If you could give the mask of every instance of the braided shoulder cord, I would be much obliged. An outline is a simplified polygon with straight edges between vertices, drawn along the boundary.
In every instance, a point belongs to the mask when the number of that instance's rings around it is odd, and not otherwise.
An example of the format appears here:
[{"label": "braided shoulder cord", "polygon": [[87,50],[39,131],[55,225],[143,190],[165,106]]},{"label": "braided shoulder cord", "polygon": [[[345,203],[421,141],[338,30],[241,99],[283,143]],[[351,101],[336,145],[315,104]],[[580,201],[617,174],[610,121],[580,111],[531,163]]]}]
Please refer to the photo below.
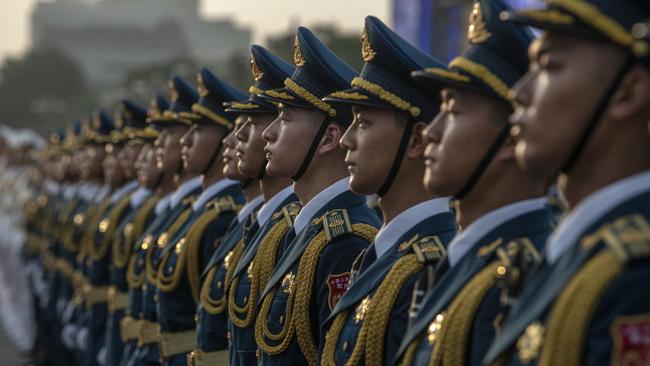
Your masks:
[{"label": "braided shoulder cord", "polygon": [[[315,365],[318,360],[318,347],[312,333],[309,306],[318,263],[321,253],[328,243],[325,231],[321,231],[309,244],[305,252],[301,257],[296,278],[296,283],[302,284],[296,288],[296,303],[293,312],[297,338],[299,346],[310,365]],[[352,232],[348,234],[357,236],[369,242],[373,240],[378,230],[369,224],[352,224]]]},{"label": "braided shoulder cord", "polygon": [[127,223],[122,231],[114,240],[112,246],[112,257],[113,265],[118,268],[122,268],[128,264],[132,252],[135,239],[140,237],[144,228],[144,224],[155,206],[157,199],[154,197],[146,201],[141,207],[131,223]]},{"label": "braided shoulder cord", "polygon": [[623,264],[611,250],[603,250],[587,262],[571,280],[556,301],[550,311],[546,337],[539,361],[540,366],[556,365],[581,364],[583,355],[586,335],[598,302],[606,288],[611,282],[623,269]]},{"label": "braided shoulder cord", "polygon": [[[437,359],[443,364],[448,365],[455,364],[459,362],[462,364],[466,363],[466,351],[474,320],[478,309],[488,291],[494,286],[496,279],[496,269],[499,265],[501,261],[495,261],[483,269],[476,275],[472,279],[461,291],[452,302],[446,315],[447,322],[443,323],[443,327],[448,328],[434,345],[435,349],[434,353],[438,354],[442,353],[442,359]],[[435,366],[441,363],[434,363]]]},{"label": "braided shoulder cord", "polygon": [[158,242],[151,244],[148,249],[145,263],[146,275],[147,281],[152,284],[156,284],[157,282],[156,277],[158,268],[153,263],[154,259],[154,255],[156,251],[156,245],[161,246],[159,242],[162,237],[165,236],[169,238],[173,237],[182,226],[190,215],[192,211],[191,207],[184,210],[176,219],[169,228],[169,229],[158,236]]},{"label": "braided shoulder cord", "polygon": [[222,313],[226,310],[227,304],[226,297],[228,290],[228,284],[229,276],[232,277],[232,273],[236,264],[239,260],[243,252],[244,247],[242,238],[228,254],[224,260],[224,266],[226,270],[226,275],[223,284],[223,295],[218,299],[213,299],[210,294],[214,279],[219,268],[218,264],[209,270],[202,284],[199,299],[201,304],[208,313],[212,315],[217,315]]},{"label": "braided shoulder cord", "polygon": [[[252,324],[256,302],[258,295],[259,289],[264,287],[269,280],[276,262],[277,250],[285,235],[289,229],[289,223],[285,220],[281,220],[276,223],[262,240],[259,246],[256,254],[250,265],[250,288],[246,303],[242,306],[238,306],[236,300],[236,293],[239,283],[239,277],[235,277],[229,288],[228,307],[229,317],[233,325],[239,328],[247,328]],[[248,274],[242,271],[241,276]]]}]

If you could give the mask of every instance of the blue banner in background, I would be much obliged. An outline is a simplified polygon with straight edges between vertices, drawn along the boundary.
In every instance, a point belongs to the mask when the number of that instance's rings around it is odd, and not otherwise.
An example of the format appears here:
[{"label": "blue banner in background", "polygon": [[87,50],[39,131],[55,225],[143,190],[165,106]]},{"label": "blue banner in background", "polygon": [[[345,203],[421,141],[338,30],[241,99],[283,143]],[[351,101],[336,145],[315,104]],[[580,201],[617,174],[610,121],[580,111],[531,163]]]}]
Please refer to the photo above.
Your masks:
[{"label": "blue banner in background", "polygon": [[433,43],[432,38],[434,33],[433,26],[433,21],[434,15],[433,4],[436,0],[395,0],[393,3],[393,28],[398,34],[423,51],[430,53],[433,51],[432,47]]}]

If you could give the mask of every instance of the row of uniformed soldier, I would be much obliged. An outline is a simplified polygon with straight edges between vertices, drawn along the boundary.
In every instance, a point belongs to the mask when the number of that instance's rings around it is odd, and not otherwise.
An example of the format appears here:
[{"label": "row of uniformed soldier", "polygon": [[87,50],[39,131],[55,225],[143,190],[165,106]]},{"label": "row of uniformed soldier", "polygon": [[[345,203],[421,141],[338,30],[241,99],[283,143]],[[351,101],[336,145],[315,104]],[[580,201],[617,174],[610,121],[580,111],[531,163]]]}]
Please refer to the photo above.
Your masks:
[{"label": "row of uniformed soldier", "polygon": [[[47,178],[29,206],[29,254],[45,268],[36,292],[40,307],[39,324],[45,364],[122,365],[352,365],[647,364],[650,360],[650,298],[647,289],[650,252],[650,138],[650,6],[642,0],[549,0],[546,8],[514,12],[501,0],[475,0],[470,14],[466,51],[446,65],[409,44],[375,17],[367,16],[361,37],[361,55],[365,64],[360,74],[350,68],[305,27],[298,28],[293,46],[293,66],[258,45],[251,46],[252,85],[247,96],[204,68],[198,73],[196,89],[176,76],[169,81],[169,97],[154,97],[147,112],[132,101],[123,101],[114,119],[101,111],[52,138],[44,152],[43,167]],[[379,196],[379,214],[366,203],[371,195]],[[527,27],[532,25],[544,31],[537,40]],[[564,194],[550,200],[544,196],[557,188]]]}]

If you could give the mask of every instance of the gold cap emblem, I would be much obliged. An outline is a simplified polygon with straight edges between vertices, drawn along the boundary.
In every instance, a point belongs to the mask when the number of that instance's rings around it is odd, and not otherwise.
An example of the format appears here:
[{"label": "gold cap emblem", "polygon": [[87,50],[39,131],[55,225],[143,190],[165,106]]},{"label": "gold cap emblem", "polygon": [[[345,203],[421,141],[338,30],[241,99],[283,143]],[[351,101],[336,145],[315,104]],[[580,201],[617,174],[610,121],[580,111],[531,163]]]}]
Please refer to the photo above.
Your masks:
[{"label": "gold cap emblem", "polygon": [[260,80],[263,78],[264,74],[259,68],[255,61],[254,57],[251,56],[250,60],[251,70],[252,75],[255,80]]},{"label": "gold cap emblem", "polygon": [[168,91],[169,97],[171,102],[175,102],[177,101],[179,97],[179,93],[178,92],[175,88],[174,82],[171,80],[169,80],[168,83]]},{"label": "gold cap emblem", "polygon": [[485,22],[483,18],[482,10],[479,2],[478,1],[473,4],[473,8],[469,18],[469,26],[468,33],[467,37],[470,43],[475,44],[481,43],[485,41],[491,37],[491,34],[488,30]]},{"label": "gold cap emblem", "polygon": [[201,73],[198,73],[197,76],[197,88],[200,96],[204,97],[208,95],[209,94],[209,90],[207,88],[204,83],[203,77]]},{"label": "gold cap emblem", "polygon": [[293,50],[294,58],[294,62],[297,67],[302,67],[305,63],[305,61],[302,55],[299,40],[297,34],[294,40]]},{"label": "gold cap emblem", "polygon": [[361,54],[364,61],[368,62],[372,60],[376,55],[376,53],[372,48],[372,46],[368,38],[367,31],[366,33],[365,27],[361,35]]}]

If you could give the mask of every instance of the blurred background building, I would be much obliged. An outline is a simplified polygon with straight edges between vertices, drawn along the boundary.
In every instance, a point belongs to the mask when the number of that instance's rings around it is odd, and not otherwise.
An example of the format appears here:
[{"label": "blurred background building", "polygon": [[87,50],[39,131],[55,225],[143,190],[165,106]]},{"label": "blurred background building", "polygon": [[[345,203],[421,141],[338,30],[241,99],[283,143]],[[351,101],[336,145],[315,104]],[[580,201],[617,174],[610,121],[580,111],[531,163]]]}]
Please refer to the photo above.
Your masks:
[{"label": "blurred background building", "polygon": [[[26,48],[21,54],[0,60],[0,122],[19,127],[31,127],[41,132],[66,125],[71,120],[86,116],[99,106],[110,111],[121,98],[128,97],[146,103],[155,93],[164,92],[167,78],[174,73],[193,81],[199,67],[206,66],[225,79],[245,89],[250,84],[248,50],[252,42],[261,43],[287,60],[292,61],[292,44],[295,28],[303,22],[313,30],[344,60],[359,70],[363,63],[359,55],[359,37],[365,14],[378,15],[414,45],[447,63],[462,50],[472,0],[331,0],[327,2],[298,0],[240,0],[228,3],[235,11],[226,16],[205,16],[206,3],[218,4],[218,0],[17,0],[32,3],[29,13],[29,36]],[[541,0],[507,0],[515,7],[541,5]],[[258,23],[282,18],[263,29]],[[312,17],[302,16],[308,9]]]}]

